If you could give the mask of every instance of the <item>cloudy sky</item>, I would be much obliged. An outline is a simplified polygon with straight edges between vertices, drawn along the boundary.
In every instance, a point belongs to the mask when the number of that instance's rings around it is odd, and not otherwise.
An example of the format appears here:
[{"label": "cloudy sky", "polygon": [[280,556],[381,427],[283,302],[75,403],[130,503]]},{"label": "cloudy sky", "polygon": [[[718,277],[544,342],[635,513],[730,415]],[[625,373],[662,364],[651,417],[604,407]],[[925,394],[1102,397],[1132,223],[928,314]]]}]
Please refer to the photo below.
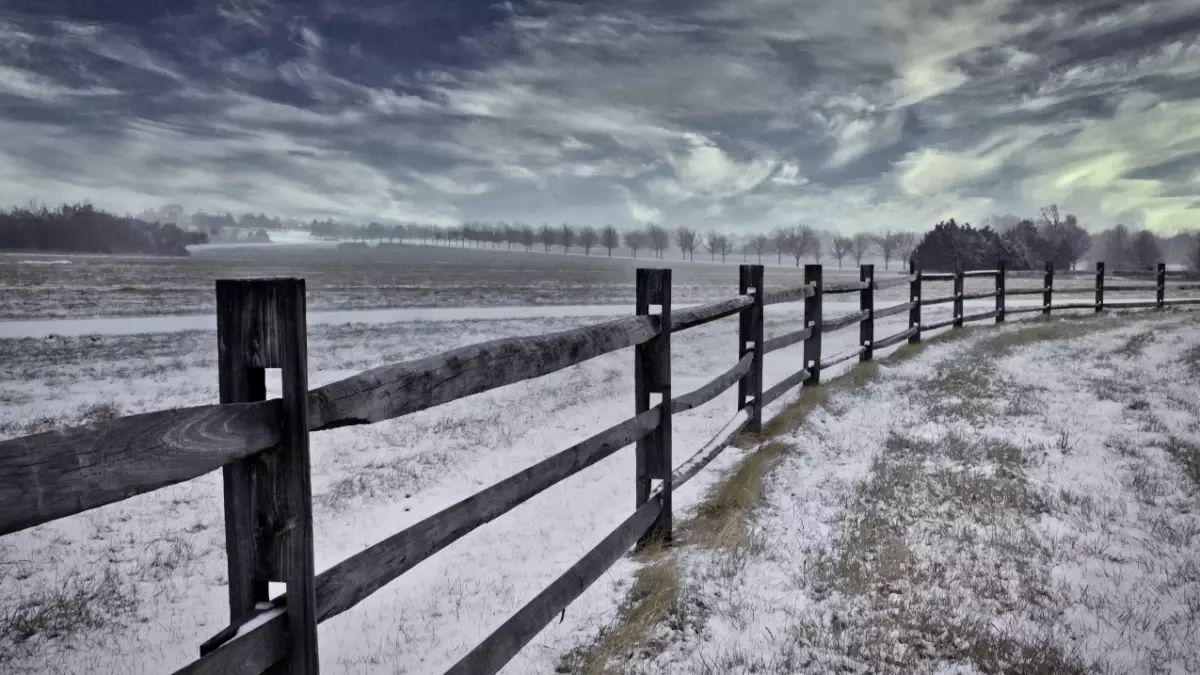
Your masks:
[{"label": "cloudy sky", "polygon": [[1055,202],[1095,229],[1121,222],[1167,231],[1200,226],[1200,0],[608,0],[498,3],[462,0],[121,0],[0,0],[0,205],[84,199],[123,212],[177,201],[188,209],[251,210],[287,215],[452,222],[471,219],[630,224],[649,220],[746,231],[799,222],[850,231],[888,227],[923,228],[946,216],[976,222],[990,214],[1035,214],[1039,205]]}]

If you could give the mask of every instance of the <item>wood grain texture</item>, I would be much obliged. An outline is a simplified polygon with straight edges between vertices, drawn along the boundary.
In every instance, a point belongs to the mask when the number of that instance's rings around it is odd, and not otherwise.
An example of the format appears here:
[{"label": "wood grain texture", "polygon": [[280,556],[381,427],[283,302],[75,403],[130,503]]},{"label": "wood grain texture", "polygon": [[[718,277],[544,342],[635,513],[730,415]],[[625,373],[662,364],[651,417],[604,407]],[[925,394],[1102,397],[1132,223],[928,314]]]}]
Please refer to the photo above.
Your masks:
[{"label": "wood grain texture", "polygon": [[281,405],[277,401],[201,406],[133,415],[104,422],[1,441],[0,447],[0,536],[204,475],[238,459],[245,458],[277,445],[280,441]]},{"label": "wood grain texture", "polygon": [[996,318],[997,314],[996,310],[990,310],[990,311],[967,315],[960,318],[963,323]]},{"label": "wood grain texture", "polygon": [[920,306],[923,307],[935,305],[955,302],[957,299],[955,295],[947,295],[949,296],[944,296],[928,298],[922,298],[920,301]]},{"label": "wood grain texture", "polygon": [[647,533],[660,515],[663,508],[660,495],[654,495],[615,530],[562,575],[447,671],[445,675],[492,675],[502,668],[556,616],[580,595]]},{"label": "wood grain texture", "polygon": [[866,282],[860,281],[856,282],[828,283],[824,285],[823,291],[826,295],[833,294],[840,294],[858,292],[868,289],[871,286]]},{"label": "wood grain texture", "polygon": [[864,310],[832,319],[825,319],[821,325],[822,333],[828,333],[861,323],[871,315],[869,311]]},{"label": "wood grain texture", "polygon": [[800,287],[788,289],[779,289],[766,292],[764,298],[764,304],[769,305],[803,300],[812,297],[815,292],[814,288],[810,285],[805,285]]},{"label": "wood grain texture", "polygon": [[710,441],[673,471],[673,486],[677,488],[693,477],[721,453],[748,425],[753,412],[748,407],[739,410],[730,421],[719,430]]},{"label": "wood grain texture", "polygon": [[673,310],[671,314],[672,331],[676,333],[701,325],[738,314],[741,310],[753,304],[753,298],[749,296],[740,296],[735,298],[717,303],[695,307]]},{"label": "wood grain texture", "polygon": [[860,346],[829,357],[822,361],[821,365],[822,369],[856,358],[863,352],[864,347]]},{"label": "wood grain texture", "polygon": [[795,344],[808,339],[812,334],[812,328],[808,327],[772,338],[765,341],[763,349],[764,353],[770,353]]},{"label": "wood grain texture", "polygon": [[661,409],[656,406],[501,481],[348,558],[318,576],[316,593],[319,619],[323,621],[349,609],[411,568],[480,526],[493,520],[552,486],[646,436],[659,426]]},{"label": "wood grain texture", "polygon": [[912,309],[914,303],[908,302],[881,309],[874,310],[874,319],[881,319],[908,312]]},{"label": "wood grain texture", "polygon": [[954,325],[957,322],[957,318],[951,318],[949,319],[929,324],[921,325],[921,331],[925,331],[934,330]]},{"label": "wood grain texture", "polygon": [[310,429],[318,430],[383,421],[518,382],[543,376],[610,352],[644,343],[659,333],[658,317],[635,316],[595,325],[546,335],[500,339],[468,346],[414,361],[372,369],[310,392]]},{"label": "wood grain texture", "polygon": [[882,280],[877,278],[873,281],[875,290],[883,290],[891,288],[903,286],[911,284],[914,278],[913,275],[883,279]]},{"label": "wood grain texture", "polygon": [[886,348],[907,340],[916,333],[916,329],[910,328],[886,338],[876,341],[874,348],[878,350]]},{"label": "wood grain texture", "polygon": [[671,412],[675,414],[687,411],[709,402],[725,391],[736,385],[740,379],[750,372],[754,361],[754,353],[748,353],[734,366],[693,391],[675,398],[671,402]]},{"label": "wood grain texture", "polygon": [[289,639],[287,631],[286,614],[273,614],[271,618],[245,633],[226,642],[219,647],[176,671],[173,675],[259,675],[281,661],[287,653]]},{"label": "wood grain texture", "polygon": [[809,372],[806,368],[789,376],[783,380],[764,391],[762,404],[764,407],[773,402],[789,390],[803,384],[809,377]]}]

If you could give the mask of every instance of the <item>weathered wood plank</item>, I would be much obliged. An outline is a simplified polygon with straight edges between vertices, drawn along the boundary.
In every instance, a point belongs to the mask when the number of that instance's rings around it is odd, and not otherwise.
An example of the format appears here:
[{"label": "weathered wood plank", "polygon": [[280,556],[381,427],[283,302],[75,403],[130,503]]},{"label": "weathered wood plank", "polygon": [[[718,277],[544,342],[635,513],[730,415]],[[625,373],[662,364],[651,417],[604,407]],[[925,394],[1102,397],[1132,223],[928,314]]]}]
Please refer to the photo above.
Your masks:
[{"label": "weathered wood plank", "polygon": [[[692,456],[673,471],[673,487],[677,488],[693,477],[721,453],[743,429],[747,427],[751,418],[751,411],[749,407],[740,409],[735,415],[714,437]],[[753,402],[750,407],[757,405]]]},{"label": "weathered wood plank", "polygon": [[766,292],[764,296],[764,304],[769,305],[802,300],[812,297],[815,292],[814,288],[807,284],[800,287],[788,289],[782,289]]},{"label": "weathered wood plank", "polygon": [[319,620],[323,621],[349,609],[411,568],[480,526],[493,520],[552,486],[607,457],[652,432],[660,423],[661,407],[656,406],[501,481],[348,558],[318,576],[316,593]]},{"label": "weathered wood plank", "polygon": [[956,273],[923,273],[920,274],[920,278],[925,281],[953,281],[956,277]]},{"label": "weathered wood plank", "polygon": [[860,293],[860,309],[865,315],[863,320],[859,325],[859,342],[863,349],[860,357],[862,361],[870,361],[873,357],[873,350],[875,319],[874,308],[874,265],[866,264],[860,266],[860,279],[865,283],[865,287]]},{"label": "weathered wood plank", "polygon": [[1166,280],[1166,267],[1165,263],[1158,263],[1157,267],[1156,290],[1156,296],[1157,308],[1164,308]]},{"label": "weathered wood plank", "polygon": [[310,429],[318,430],[383,421],[518,382],[543,376],[611,352],[644,343],[659,333],[659,317],[636,316],[595,325],[546,335],[499,339],[460,348],[418,360],[376,368],[314,390],[310,394]]},{"label": "weathered wood plank", "polygon": [[857,357],[863,352],[864,348],[860,346],[832,356],[822,361],[821,366],[822,369],[832,366]]},{"label": "weathered wood plank", "polygon": [[1042,301],[1043,307],[1043,316],[1049,316],[1053,307],[1054,275],[1054,270],[1053,263],[1049,261],[1045,263],[1045,268],[1043,284],[1044,292]]},{"label": "weathered wood plank", "polygon": [[764,407],[773,402],[789,390],[804,383],[809,377],[809,371],[806,369],[802,369],[764,391],[762,404]]},{"label": "weathered wood plank", "polygon": [[[1035,313],[1044,311],[1042,305],[1034,305],[1036,306],[1011,307],[1006,310],[1006,313],[1010,315],[1015,314]],[[1092,305],[1086,305],[1090,307]]]},{"label": "weathered wood plank", "polygon": [[812,327],[807,327],[802,329],[766,340],[763,349],[764,353],[769,353],[790,346],[807,339],[812,335]]},{"label": "weathered wood plank", "polygon": [[995,299],[996,321],[997,325],[1006,321],[1006,289],[1007,261],[1001,260],[998,264],[998,272],[995,278]]},{"label": "weathered wood plank", "polygon": [[859,281],[857,282],[848,282],[829,284],[825,284],[823,291],[826,294],[838,294],[855,292],[859,292],[871,288],[867,282]]},{"label": "weathered wood plank", "polygon": [[561,612],[618,560],[628,552],[632,546],[650,530],[663,508],[660,495],[655,495],[579,561],[509,619],[487,638],[447,671],[445,675],[492,675],[502,668],[557,615]]},{"label": "weathered wood plank", "polygon": [[752,361],[748,373],[739,380],[737,388],[737,406],[739,410],[746,407],[748,401],[753,401],[755,405],[751,409],[748,428],[753,431],[762,431],[762,412],[759,403],[763,390],[764,336],[764,320],[765,316],[764,293],[764,267],[760,265],[740,265],[739,270],[739,293],[752,299],[752,304],[743,310],[739,318],[738,353],[740,358],[751,357]]},{"label": "weathered wood plank", "polygon": [[993,270],[972,270],[963,272],[963,277],[992,277],[997,276],[1000,272],[1000,270],[997,269]]},{"label": "weathered wood plank", "polygon": [[[1006,289],[1005,294],[1009,296],[1032,295],[1041,295],[1044,293],[1044,289],[1039,287],[1040,288],[1016,288]],[[1092,289],[1080,289],[1084,292],[1091,292]],[[1059,292],[1063,292],[1060,288]]]},{"label": "weathered wood plank", "polygon": [[874,311],[874,318],[877,320],[908,312],[912,309],[914,303],[909,302]]},{"label": "weathered wood plank", "polygon": [[[627,420],[487,488],[352,556],[316,576],[317,621],[325,621],[351,608],[399,576],[480,526],[495,519],[562,480],[597,463],[652,431],[659,424],[661,408],[657,406],[633,418]],[[182,671],[192,675],[219,673],[231,675],[257,675],[260,671],[250,665],[261,664],[268,654],[278,654],[275,659],[282,658],[283,650],[276,647],[276,635],[286,635],[286,615],[276,615],[252,628],[243,628],[241,636],[227,643]],[[276,606],[286,606],[287,594],[273,600]]]},{"label": "weathered wood plank", "polygon": [[1149,285],[1139,284],[1135,285],[1131,284],[1124,285],[1118,284],[1116,285],[1105,285],[1103,289],[1107,292],[1146,292],[1158,290],[1156,285]]},{"label": "weathered wood plank", "polygon": [[753,304],[753,298],[749,296],[741,296],[731,299],[707,305],[675,310],[671,312],[672,331],[676,333],[714,321],[733,316],[743,309]]},{"label": "weathered wood plank", "polygon": [[963,323],[962,319],[964,312],[963,298],[964,288],[964,263],[960,260],[957,265],[953,287],[953,292],[955,299],[953,304],[952,313],[955,318],[954,327],[962,327]]},{"label": "weathered wood plank", "polygon": [[752,352],[745,355],[737,364],[704,385],[688,393],[675,398],[671,402],[671,412],[675,414],[687,411],[709,402],[725,391],[737,384],[742,377],[749,373],[754,361],[754,355]]},{"label": "weathered wood plank", "polygon": [[1164,299],[1164,306],[1179,305],[1185,305],[1200,304],[1200,298],[1183,298],[1179,299]]},{"label": "weathered wood plank", "polygon": [[909,328],[911,332],[909,344],[919,344],[922,338],[921,331],[922,312],[921,301],[923,294],[922,282],[919,269],[914,259],[909,261],[909,269],[912,280],[909,290],[909,299],[912,306],[909,315]]},{"label": "weathered wood plank", "polygon": [[659,335],[634,349],[635,413],[640,414],[651,407],[651,394],[659,394],[664,402],[659,423],[652,432],[638,439],[635,451],[635,508],[640,508],[650,497],[653,479],[660,480],[662,509],[651,533],[645,536],[666,540],[671,539],[672,523],[672,491],[671,487],[672,445],[671,402],[672,398],[671,339],[672,270],[668,269],[651,269],[639,268],[636,272],[636,299],[635,310],[638,315],[648,315],[651,305],[659,305],[663,319]]},{"label": "weathered wood plank", "polygon": [[966,294],[962,295],[962,300],[970,300],[992,298],[996,296],[996,291],[992,291],[975,293]]},{"label": "weathered wood plank", "polygon": [[957,321],[957,318],[952,318],[929,324],[925,324],[920,327],[921,331],[925,331],[934,330],[954,325]]},{"label": "weathered wood plank", "polygon": [[955,302],[958,298],[954,295],[947,295],[949,296],[944,296],[929,298],[921,298],[920,305],[922,307]]},{"label": "weathered wood plank", "polygon": [[281,402],[277,401],[201,406],[133,415],[93,424],[1,441],[0,445],[0,536],[204,475],[238,459],[248,457],[280,443]]},{"label": "weathered wood plank", "polygon": [[916,328],[910,328],[878,341],[874,345],[875,350],[880,350],[894,345],[907,340],[916,333]]},{"label": "weathered wood plank", "polygon": [[177,670],[173,675],[259,675],[281,661],[288,651],[287,615],[279,609],[271,609],[248,622],[239,630],[240,634],[196,660]]},{"label": "weathered wood plank", "polygon": [[913,280],[913,275],[909,275],[901,277],[884,279],[881,279],[876,278],[874,282],[874,290],[884,290],[890,288],[902,286],[911,284]]},{"label": "weathered wood plank", "polygon": [[995,310],[990,310],[990,311],[967,315],[960,318],[963,323],[996,318],[999,313]]},{"label": "weathered wood plank", "polygon": [[867,319],[870,315],[870,311],[861,311],[831,319],[824,320],[821,327],[823,333],[829,333],[849,326],[858,324]]},{"label": "weathered wood plank", "polygon": [[809,371],[809,377],[804,384],[813,385],[820,384],[820,365],[822,349],[823,319],[823,296],[824,292],[823,269],[820,264],[804,266],[804,276],[806,284],[814,289],[814,294],[805,301],[804,321],[807,326],[812,328],[812,334],[804,343],[804,367]]}]

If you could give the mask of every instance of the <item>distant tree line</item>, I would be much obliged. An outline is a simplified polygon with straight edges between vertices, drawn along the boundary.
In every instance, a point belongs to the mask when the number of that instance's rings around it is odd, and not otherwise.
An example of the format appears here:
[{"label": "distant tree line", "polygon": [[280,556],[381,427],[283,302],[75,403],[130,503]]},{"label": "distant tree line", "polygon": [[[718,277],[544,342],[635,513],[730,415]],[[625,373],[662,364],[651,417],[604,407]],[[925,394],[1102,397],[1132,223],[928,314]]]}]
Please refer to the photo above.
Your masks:
[{"label": "distant tree line", "polygon": [[187,245],[209,242],[206,233],[186,231],[175,225],[150,222],[127,216],[119,216],[97,209],[90,204],[78,204],[65,204],[54,209],[34,205],[0,212],[0,250],[105,253],[131,253],[182,256],[188,255]]}]

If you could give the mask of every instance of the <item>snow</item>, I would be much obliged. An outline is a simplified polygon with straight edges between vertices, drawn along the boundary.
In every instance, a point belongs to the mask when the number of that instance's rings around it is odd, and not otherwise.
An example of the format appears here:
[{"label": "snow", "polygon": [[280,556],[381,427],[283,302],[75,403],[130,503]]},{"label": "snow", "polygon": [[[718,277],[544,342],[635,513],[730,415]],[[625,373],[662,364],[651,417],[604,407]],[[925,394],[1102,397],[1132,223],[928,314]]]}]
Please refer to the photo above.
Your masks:
[{"label": "snow", "polygon": [[[1020,329],[1019,324],[928,349],[910,360],[886,367],[879,380],[850,395],[835,395],[786,441],[796,449],[774,474],[767,502],[757,514],[754,536],[767,544],[762,552],[741,557],[731,573],[726,553],[684,548],[690,603],[706,610],[700,628],[667,637],[668,648],[631,672],[711,673],[792,672],[877,672],[966,673],[987,670],[960,651],[985,636],[1008,658],[1068,658],[1037,672],[1062,671],[1073,658],[1095,672],[1198,672],[1200,652],[1191,636],[1200,625],[1200,575],[1194,561],[1200,538],[1200,515],[1193,506],[1200,487],[1165,448],[1178,442],[1200,443],[1200,391],[1186,357],[1200,346],[1200,329],[1186,312],[1098,319],[1100,330],[1083,336],[1006,348],[983,340]],[[983,455],[967,462],[911,448],[888,449],[897,438],[936,444],[955,437],[962,448],[1021,447],[1027,455],[1020,465],[1009,466],[1003,456]],[[950,366],[968,369],[953,385],[967,388],[984,372],[993,398],[980,418],[971,407],[953,408],[959,402],[980,405],[977,390],[956,399],[935,388]],[[1012,493],[953,492],[975,480],[979,486],[1009,485]],[[1042,651],[1004,652],[1011,644],[1050,645]],[[1015,662],[1007,672],[1033,672],[1035,664]],[[857,577],[871,582],[862,594],[854,590]]]}]

